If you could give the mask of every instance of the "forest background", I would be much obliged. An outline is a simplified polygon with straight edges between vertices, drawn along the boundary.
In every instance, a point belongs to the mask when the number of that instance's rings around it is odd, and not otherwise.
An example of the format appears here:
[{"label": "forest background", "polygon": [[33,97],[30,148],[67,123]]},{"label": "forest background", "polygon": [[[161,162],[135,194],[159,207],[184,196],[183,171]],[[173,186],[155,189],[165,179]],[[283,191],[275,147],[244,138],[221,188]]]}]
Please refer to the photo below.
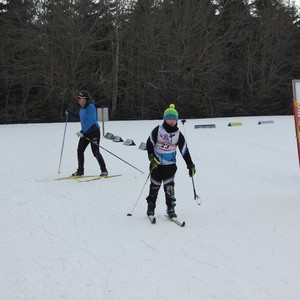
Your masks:
[{"label": "forest background", "polygon": [[175,103],[181,117],[195,118],[258,115],[277,115],[292,114],[292,79],[300,79],[300,33],[299,10],[294,1],[258,0],[247,1],[237,0],[108,0],[101,1],[82,0],[13,0],[0,2],[0,123],[51,122],[63,121],[65,108],[77,109],[76,95],[79,89],[88,89],[96,101],[96,107],[109,107],[110,119],[150,119],[161,118],[164,110],[170,103]]}]

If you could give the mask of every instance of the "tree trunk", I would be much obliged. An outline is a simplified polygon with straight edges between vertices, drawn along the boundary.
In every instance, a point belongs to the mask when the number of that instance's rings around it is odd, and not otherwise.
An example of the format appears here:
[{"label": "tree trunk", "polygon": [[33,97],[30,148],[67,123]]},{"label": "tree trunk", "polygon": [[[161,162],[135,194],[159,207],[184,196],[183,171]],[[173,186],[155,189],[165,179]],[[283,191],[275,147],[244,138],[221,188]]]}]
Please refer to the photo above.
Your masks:
[{"label": "tree trunk", "polygon": [[119,46],[120,48],[119,41],[119,24],[120,5],[119,1],[116,1],[116,7],[115,28],[115,53],[113,69],[112,84],[112,101],[111,116],[113,117],[116,115],[117,109],[118,86],[118,81],[119,61]]}]

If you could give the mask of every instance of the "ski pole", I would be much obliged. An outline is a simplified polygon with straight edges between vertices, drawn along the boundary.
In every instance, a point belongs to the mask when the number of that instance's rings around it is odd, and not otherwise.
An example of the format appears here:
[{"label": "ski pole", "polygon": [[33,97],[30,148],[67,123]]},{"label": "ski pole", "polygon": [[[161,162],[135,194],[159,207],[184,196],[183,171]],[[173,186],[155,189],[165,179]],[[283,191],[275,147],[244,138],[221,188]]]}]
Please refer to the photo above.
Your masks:
[{"label": "ski pole", "polygon": [[110,151],[101,146],[87,137],[86,136],[82,136],[86,139],[100,148],[104,150],[114,156],[119,159],[125,163],[129,165],[143,174],[144,174],[144,172],[134,166],[123,159],[116,155]]},{"label": "ski pole", "polygon": [[186,120],[184,119],[182,120],[181,120],[183,127],[185,139],[187,140],[187,137],[184,124],[186,123]]},{"label": "ski pole", "polygon": [[152,168],[148,175],[146,179],[142,189],[133,207],[133,208],[130,213],[127,214],[127,216],[132,216],[133,213],[138,203],[141,196],[148,181],[151,175],[153,169]]},{"label": "ski pole", "polygon": [[201,205],[202,204],[202,200],[196,193],[194,181],[193,176],[191,177],[193,186],[194,197],[194,200],[196,200],[198,205]]},{"label": "ski pole", "polygon": [[[194,180],[193,176],[191,176],[193,188],[194,198],[194,200],[198,201],[196,203],[199,205],[203,204],[202,203],[202,199],[197,195],[195,187]],[[185,139],[187,140],[186,137],[185,127],[184,125],[186,121],[184,118],[183,120],[181,120],[183,126]]]},{"label": "ski pole", "polygon": [[66,116],[65,126],[64,131],[62,145],[60,159],[58,171],[58,174],[60,174],[60,170],[61,166],[62,158],[63,153],[64,145],[65,138],[67,125],[68,121],[69,113],[67,113]]}]

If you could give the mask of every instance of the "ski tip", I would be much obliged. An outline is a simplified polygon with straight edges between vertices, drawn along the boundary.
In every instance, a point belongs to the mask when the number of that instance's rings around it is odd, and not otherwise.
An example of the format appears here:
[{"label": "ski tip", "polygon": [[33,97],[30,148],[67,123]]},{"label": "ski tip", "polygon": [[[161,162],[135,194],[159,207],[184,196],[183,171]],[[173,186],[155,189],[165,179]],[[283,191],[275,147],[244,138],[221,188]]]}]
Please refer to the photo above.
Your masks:
[{"label": "ski tip", "polygon": [[181,227],[184,227],[185,225],[185,221],[183,221],[181,225]]},{"label": "ski tip", "polygon": [[155,224],[156,223],[156,219],[155,216],[151,215],[152,216],[148,216],[149,219],[152,224]]}]

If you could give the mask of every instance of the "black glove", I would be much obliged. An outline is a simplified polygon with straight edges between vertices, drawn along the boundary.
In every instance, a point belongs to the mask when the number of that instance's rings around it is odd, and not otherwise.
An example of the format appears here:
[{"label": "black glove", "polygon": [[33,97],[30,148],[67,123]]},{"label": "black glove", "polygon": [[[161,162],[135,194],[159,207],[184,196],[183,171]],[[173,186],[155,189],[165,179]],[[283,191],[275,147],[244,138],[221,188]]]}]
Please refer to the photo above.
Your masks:
[{"label": "black glove", "polygon": [[187,168],[189,171],[189,176],[192,177],[194,176],[196,172],[195,166],[192,162],[192,164],[187,166]]},{"label": "black glove", "polygon": [[68,109],[66,109],[65,114],[65,115],[69,115],[71,111]]},{"label": "black glove", "polygon": [[153,153],[149,155],[149,159],[153,169],[157,168],[160,163],[159,159],[158,159],[154,153]]}]

